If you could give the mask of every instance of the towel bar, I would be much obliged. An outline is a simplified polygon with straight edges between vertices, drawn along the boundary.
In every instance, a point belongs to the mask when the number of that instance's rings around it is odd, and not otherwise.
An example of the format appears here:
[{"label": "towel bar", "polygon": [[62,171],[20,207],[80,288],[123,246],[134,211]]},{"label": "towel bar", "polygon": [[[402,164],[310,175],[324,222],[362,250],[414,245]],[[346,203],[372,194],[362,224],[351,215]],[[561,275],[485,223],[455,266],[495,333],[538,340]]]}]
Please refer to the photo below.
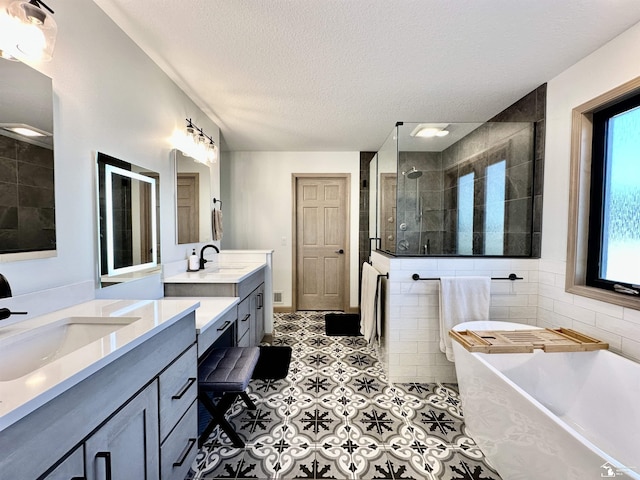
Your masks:
[{"label": "towel bar", "polygon": [[[491,280],[509,280],[513,281],[517,280],[521,280],[524,278],[522,277],[518,277],[515,273],[511,273],[508,277],[491,277]],[[424,278],[419,276],[417,273],[412,275],[412,279],[415,281],[422,280],[440,280],[440,277],[428,277]]]}]

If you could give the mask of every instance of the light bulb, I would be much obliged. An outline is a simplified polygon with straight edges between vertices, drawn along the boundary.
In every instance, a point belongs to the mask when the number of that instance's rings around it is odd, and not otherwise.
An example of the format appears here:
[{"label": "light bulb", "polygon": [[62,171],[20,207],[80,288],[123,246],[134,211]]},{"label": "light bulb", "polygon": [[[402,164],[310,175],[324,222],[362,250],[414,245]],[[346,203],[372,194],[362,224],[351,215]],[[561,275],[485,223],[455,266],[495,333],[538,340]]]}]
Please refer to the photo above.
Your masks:
[{"label": "light bulb", "polygon": [[42,31],[35,25],[22,24],[21,26],[20,37],[17,46],[18,50],[32,59],[37,60],[41,59],[46,45],[46,40]]},{"label": "light bulb", "polygon": [[14,17],[4,13],[0,13],[0,57],[6,59],[15,60],[16,43],[19,36],[18,32],[21,26],[20,21]]},{"label": "light bulb", "polygon": [[210,163],[214,163],[217,161],[218,151],[216,144],[212,141],[210,141],[207,151],[207,159]]},{"label": "light bulb", "polygon": [[24,14],[26,18],[31,24],[38,25],[44,25],[46,18],[46,14],[39,6],[33,5],[30,3],[23,3],[20,7],[24,10]]},{"label": "light bulb", "polygon": [[193,142],[195,142],[196,135],[196,131],[193,125],[189,124],[186,129],[186,132],[187,138]]},{"label": "light bulb", "polygon": [[12,46],[7,50],[11,55],[21,59],[25,58],[32,61],[47,61],[51,60],[55,43],[57,31],[57,26],[53,17],[41,9],[38,5],[18,0],[11,3],[6,11],[8,16],[17,21],[16,29],[10,33]]}]

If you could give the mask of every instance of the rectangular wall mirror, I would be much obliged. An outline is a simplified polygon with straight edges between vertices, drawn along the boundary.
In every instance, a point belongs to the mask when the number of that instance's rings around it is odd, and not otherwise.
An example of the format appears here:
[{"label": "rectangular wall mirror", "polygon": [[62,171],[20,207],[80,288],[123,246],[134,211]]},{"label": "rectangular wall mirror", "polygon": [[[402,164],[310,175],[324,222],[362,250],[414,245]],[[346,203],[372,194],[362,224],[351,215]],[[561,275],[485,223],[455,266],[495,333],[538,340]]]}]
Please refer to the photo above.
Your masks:
[{"label": "rectangular wall mirror", "polygon": [[176,149],[174,155],[176,176],[175,180],[176,212],[176,228],[177,244],[182,244],[210,242],[212,237],[211,225],[211,213],[213,205],[211,193],[211,175],[210,166],[197,162]]},{"label": "rectangular wall mirror", "polygon": [[160,251],[158,227],[159,207],[159,174],[149,170],[98,152],[97,158],[100,256],[100,283],[102,287],[136,279],[148,274],[157,273],[160,261]]},{"label": "rectangular wall mirror", "polygon": [[4,261],[51,257],[56,255],[53,124],[53,96],[51,79],[21,62],[14,62],[0,59],[0,258]]}]

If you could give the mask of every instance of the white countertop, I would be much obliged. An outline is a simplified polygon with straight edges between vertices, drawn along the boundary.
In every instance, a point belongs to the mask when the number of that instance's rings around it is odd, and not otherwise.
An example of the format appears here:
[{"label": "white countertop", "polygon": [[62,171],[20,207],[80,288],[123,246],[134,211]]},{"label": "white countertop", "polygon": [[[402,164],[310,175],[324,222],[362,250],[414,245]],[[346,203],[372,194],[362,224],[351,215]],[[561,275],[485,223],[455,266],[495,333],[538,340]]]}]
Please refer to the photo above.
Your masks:
[{"label": "white countertop", "polygon": [[196,330],[197,334],[201,334],[216,323],[219,318],[237,305],[239,301],[239,297],[202,297],[204,298],[192,299],[192,300],[200,302],[200,306],[196,311]]},{"label": "white countertop", "polygon": [[164,283],[239,283],[243,280],[262,268],[266,268],[266,262],[225,262],[218,264],[207,264],[205,269],[193,272],[184,272],[168,277],[163,280]]},{"label": "white countertop", "polygon": [[35,328],[46,327],[61,319],[72,317],[128,317],[137,319],[122,327],[55,360],[20,377],[0,382],[0,432],[4,429],[99,370],[196,309],[200,305],[196,299],[175,299],[147,300],[95,300],[10,325],[2,328],[0,322],[0,345],[10,345],[15,336]]},{"label": "white countertop", "polygon": [[196,312],[196,328],[198,348],[198,356],[200,357],[205,354],[214,342],[220,337],[221,333],[228,325],[221,323],[227,313],[233,310],[233,316],[234,322],[237,317],[235,309],[240,299],[236,297],[166,297],[164,298],[178,298],[201,303]]},{"label": "white countertop", "polygon": [[200,306],[196,309],[196,333],[200,334],[204,332],[209,328],[215,324],[220,317],[236,306],[239,302],[239,297],[165,297],[165,299],[170,299],[189,300],[193,302],[199,302]]}]

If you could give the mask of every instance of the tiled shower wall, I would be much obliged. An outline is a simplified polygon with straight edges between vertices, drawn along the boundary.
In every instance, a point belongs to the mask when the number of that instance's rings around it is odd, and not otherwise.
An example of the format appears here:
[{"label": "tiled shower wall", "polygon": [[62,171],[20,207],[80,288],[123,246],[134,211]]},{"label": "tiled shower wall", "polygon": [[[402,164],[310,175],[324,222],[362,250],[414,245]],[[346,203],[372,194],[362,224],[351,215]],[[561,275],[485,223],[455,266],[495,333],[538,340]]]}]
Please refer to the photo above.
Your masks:
[{"label": "tiled shower wall", "polygon": [[546,127],[547,85],[546,82],[491,119],[490,122],[533,122],[535,126],[534,149],[534,164],[533,197],[531,251],[531,257],[540,258],[541,252],[543,185],[544,167],[545,159]]},{"label": "tiled shower wall", "polygon": [[52,150],[0,135],[0,198],[0,253],[8,253],[56,250],[54,176],[54,156]]},{"label": "tiled shower wall", "polygon": [[[484,124],[442,152],[398,152],[398,170],[404,173],[414,168],[422,172],[421,178],[414,179],[398,175],[397,223],[398,253],[404,255],[413,254],[450,255],[458,253],[458,181],[464,174],[473,174],[473,197],[484,199],[486,194],[488,166],[500,161],[506,161],[504,194],[505,202],[493,205],[477,201],[473,209],[473,253],[478,254],[502,254],[508,256],[530,256],[531,246],[533,188],[532,184],[534,160],[534,128],[531,122]],[[499,239],[490,239],[492,232],[488,231],[485,219],[498,211],[504,212],[503,227],[505,232],[498,231]],[[487,245],[498,246],[502,247],[500,253],[486,251]]]},{"label": "tiled shower wall", "polygon": [[456,382],[454,364],[448,361],[439,348],[439,285],[437,281],[415,281],[410,277],[416,272],[422,277],[463,276],[482,276],[503,277],[513,273],[524,279],[515,281],[503,280],[492,280],[491,285],[490,319],[514,322],[536,325],[538,298],[538,259],[427,258],[395,258],[375,251],[372,264],[382,273],[389,272],[389,279],[384,281],[384,324],[380,349],[381,360],[392,382]]},{"label": "tiled shower wall", "polygon": [[[398,198],[398,223],[405,223],[406,230],[398,232],[397,240],[406,239],[409,245],[408,249],[399,253],[406,255],[437,254],[449,254],[453,251],[455,218],[446,204],[452,205],[452,188],[446,189],[444,171],[450,165],[486,149],[487,144],[480,149],[471,135],[466,142],[440,154],[425,152],[399,152],[398,172],[407,171],[414,166],[425,174],[419,179],[420,185],[424,231],[420,234],[418,217],[410,213],[416,211],[416,181],[398,175],[398,191],[405,193]],[[507,236],[505,255],[521,256],[530,254],[532,258],[540,258],[541,250],[542,202],[545,149],[546,97],[547,85],[543,84],[489,120],[489,122],[532,122],[534,129],[533,159],[527,158],[525,163],[518,158],[508,172]],[[368,162],[373,158],[373,153],[361,152],[361,204],[360,244],[368,250],[368,229],[362,225],[369,226],[367,212],[362,207],[368,200],[369,191],[362,186],[369,176]],[[529,146],[522,143],[530,141],[528,134],[514,136],[513,146],[517,152],[531,152]],[[515,172],[525,169],[524,174]],[[406,213],[400,219],[401,211]],[[533,209],[529,207],[533,200]]]},{"label": "tiled shower wall", "polygon": [[360,152],[360,184],[359,221],[359,265],[368,260],[371,246],[369,239],[370,235],[369,226],[370,228],[369,220],[370,208],[369,203],[370,187],[369,183],[370,179],[370,163],[376,152]]}]

